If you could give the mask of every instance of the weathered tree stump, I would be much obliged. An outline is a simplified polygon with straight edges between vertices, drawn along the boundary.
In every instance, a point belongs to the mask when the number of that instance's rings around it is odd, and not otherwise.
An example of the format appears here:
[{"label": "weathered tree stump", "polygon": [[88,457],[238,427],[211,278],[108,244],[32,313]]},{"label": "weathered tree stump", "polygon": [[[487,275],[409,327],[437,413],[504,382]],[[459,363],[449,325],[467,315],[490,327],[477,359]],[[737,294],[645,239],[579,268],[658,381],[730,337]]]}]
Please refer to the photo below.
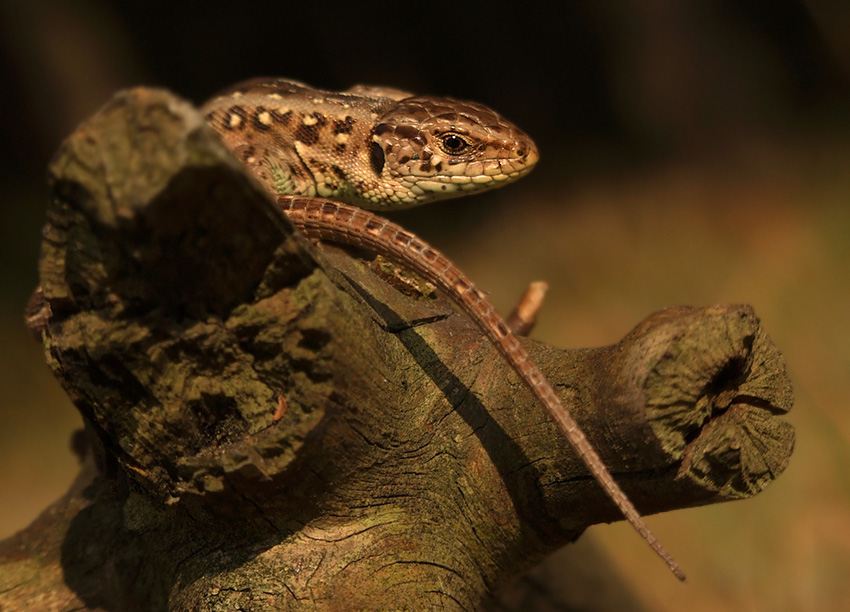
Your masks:
[{"label": "weathered tree stump", "polygon": [[[0,609],[65,610],[473,610],[495,589],[595,523],[621,518],[533,398],[475,327],[441,298],[412,289],[404,295],[365,255],[308,243],[220,145],[191,106],[165,92],[141,89],[120,94],[65,141],[49,169],[52,191],[40,262],[41,287],[33,298],[28,321],[43,341],[48,362],[84,417],[90,452],[77,484],[30,527],[0,545]],[[650,513],[747,497],[759,492],[786,467],[793,445],[793,430],[782,418],[793,399],[782,359],[747,305],[669,309],[652,315],[614,347],[565,351],[527,340],[528,347],[640,511]]]}]

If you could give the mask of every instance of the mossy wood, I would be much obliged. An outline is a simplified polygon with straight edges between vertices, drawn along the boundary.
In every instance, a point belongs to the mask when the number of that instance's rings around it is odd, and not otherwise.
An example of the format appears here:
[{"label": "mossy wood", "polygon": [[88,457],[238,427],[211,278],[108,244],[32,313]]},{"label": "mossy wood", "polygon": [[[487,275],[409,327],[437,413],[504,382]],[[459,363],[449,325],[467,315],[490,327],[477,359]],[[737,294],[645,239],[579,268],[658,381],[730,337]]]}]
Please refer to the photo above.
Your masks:
[{"label": "mossy wood", "polygon": [[[27,313],[30,325],[43,341],[48,362],[84,417],[90,452],[75,486],[26,530],[0,544],[0,610],[18,610],[38,597],[44,610],[470,610],[485,606],[493,590],[596,523],[618,520],[618,514],[526,389],[472,324],[441,298],[410,284],[398,291],[398,270],[374,265],[367,255],[307,243],[210,133],[193,107],[163,91],[137,89],[120,94],[64,142],[50,168],[51,196],[40,261],[41,284]],[[566,351],[527,340],[528,347],[638,509],[648,514],[755,495],[785,468],[793,446],[793,429],[781,418],[793,402],[782,359],[748,306],[670,309],[651,315],[614,347]]]}]

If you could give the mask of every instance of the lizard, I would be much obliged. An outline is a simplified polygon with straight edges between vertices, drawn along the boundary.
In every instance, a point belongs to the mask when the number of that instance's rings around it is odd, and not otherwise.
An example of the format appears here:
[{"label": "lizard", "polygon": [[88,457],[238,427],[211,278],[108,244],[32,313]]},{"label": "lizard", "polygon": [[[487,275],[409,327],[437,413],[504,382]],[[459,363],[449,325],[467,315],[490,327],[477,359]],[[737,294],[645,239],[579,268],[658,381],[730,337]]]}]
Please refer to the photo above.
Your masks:
[{"label": "lizard", "polygon": [[400,209],[498,187],[528,174],[540,158],[533,139],[492,110],[481,104],[444,97],[414,95],[398,89],[358,85],[342,93],[319,90],[296,81],[279,78],[255,78],[224,90],[203,105],[200,112],[225,145],[275,198],[293,224],[310,238],[363,247],[397,262],[422,276],[447,294],[476,323],[539,401],[609,498],[681,581],[686,576],[651,531],[524,347],[487,298],[450,260],[413,234],[369,211]]}]

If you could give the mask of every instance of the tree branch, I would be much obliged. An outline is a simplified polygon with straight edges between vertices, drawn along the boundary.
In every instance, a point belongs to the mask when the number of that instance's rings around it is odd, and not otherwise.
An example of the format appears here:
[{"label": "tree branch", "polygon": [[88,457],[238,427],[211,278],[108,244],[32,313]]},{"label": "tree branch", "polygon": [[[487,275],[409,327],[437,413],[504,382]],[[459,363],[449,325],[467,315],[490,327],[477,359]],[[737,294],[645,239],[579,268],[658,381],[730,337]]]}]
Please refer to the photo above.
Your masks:
[{"label": "tree branch", "polygon": [[[137,89],[119,95],[64,142],[50,168],[52,194],[40,261],[41,286],[28,309],[29,323],[44,341],[48,362],[85,419],[92,452],[77,484],[27,530],[0,544],[0,563],[9,583],[0,588],[0,608],[20,609],[35,596],[54,603],[43,609],[200,610],[255,610],[474,609],[500,584],[597,523],[621,518],[545,415],[478,330],[441,298],[404,281],[408,296],[395,287],[409,275],[337,248],[309,244],[214,138],[192,107],[162,91]],[[650,513],[755,495],[785,468],[793,446],[793,430],[781,417],[793,402],[781,357],[747,305],[671,309],[652,315],[614,347],[567,351],[524,341],[640,511]]]}]

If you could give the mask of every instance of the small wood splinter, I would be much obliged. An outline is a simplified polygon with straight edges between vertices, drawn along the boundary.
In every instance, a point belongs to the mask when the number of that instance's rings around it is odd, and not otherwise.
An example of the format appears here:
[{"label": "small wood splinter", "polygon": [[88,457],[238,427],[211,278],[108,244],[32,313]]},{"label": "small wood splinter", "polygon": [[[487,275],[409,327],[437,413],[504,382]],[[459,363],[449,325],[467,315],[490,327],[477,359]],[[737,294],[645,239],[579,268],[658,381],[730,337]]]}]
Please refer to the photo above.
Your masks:
[{"label": "small wood splinter", "polygon": [[278,397],[277,407],[273,417],[274,423],[280,420],[284,417],[288,407],[287,402],[285,396],[281,394]]},{"label": "small wood splinter", "polygon": [[536,323],[538,314],[542,306],[549,285],[543,281],[535,281],[531,282],[514,309],[508,317],[506,322],[511,331],[516,335],[525,337],[530,333]]}]

